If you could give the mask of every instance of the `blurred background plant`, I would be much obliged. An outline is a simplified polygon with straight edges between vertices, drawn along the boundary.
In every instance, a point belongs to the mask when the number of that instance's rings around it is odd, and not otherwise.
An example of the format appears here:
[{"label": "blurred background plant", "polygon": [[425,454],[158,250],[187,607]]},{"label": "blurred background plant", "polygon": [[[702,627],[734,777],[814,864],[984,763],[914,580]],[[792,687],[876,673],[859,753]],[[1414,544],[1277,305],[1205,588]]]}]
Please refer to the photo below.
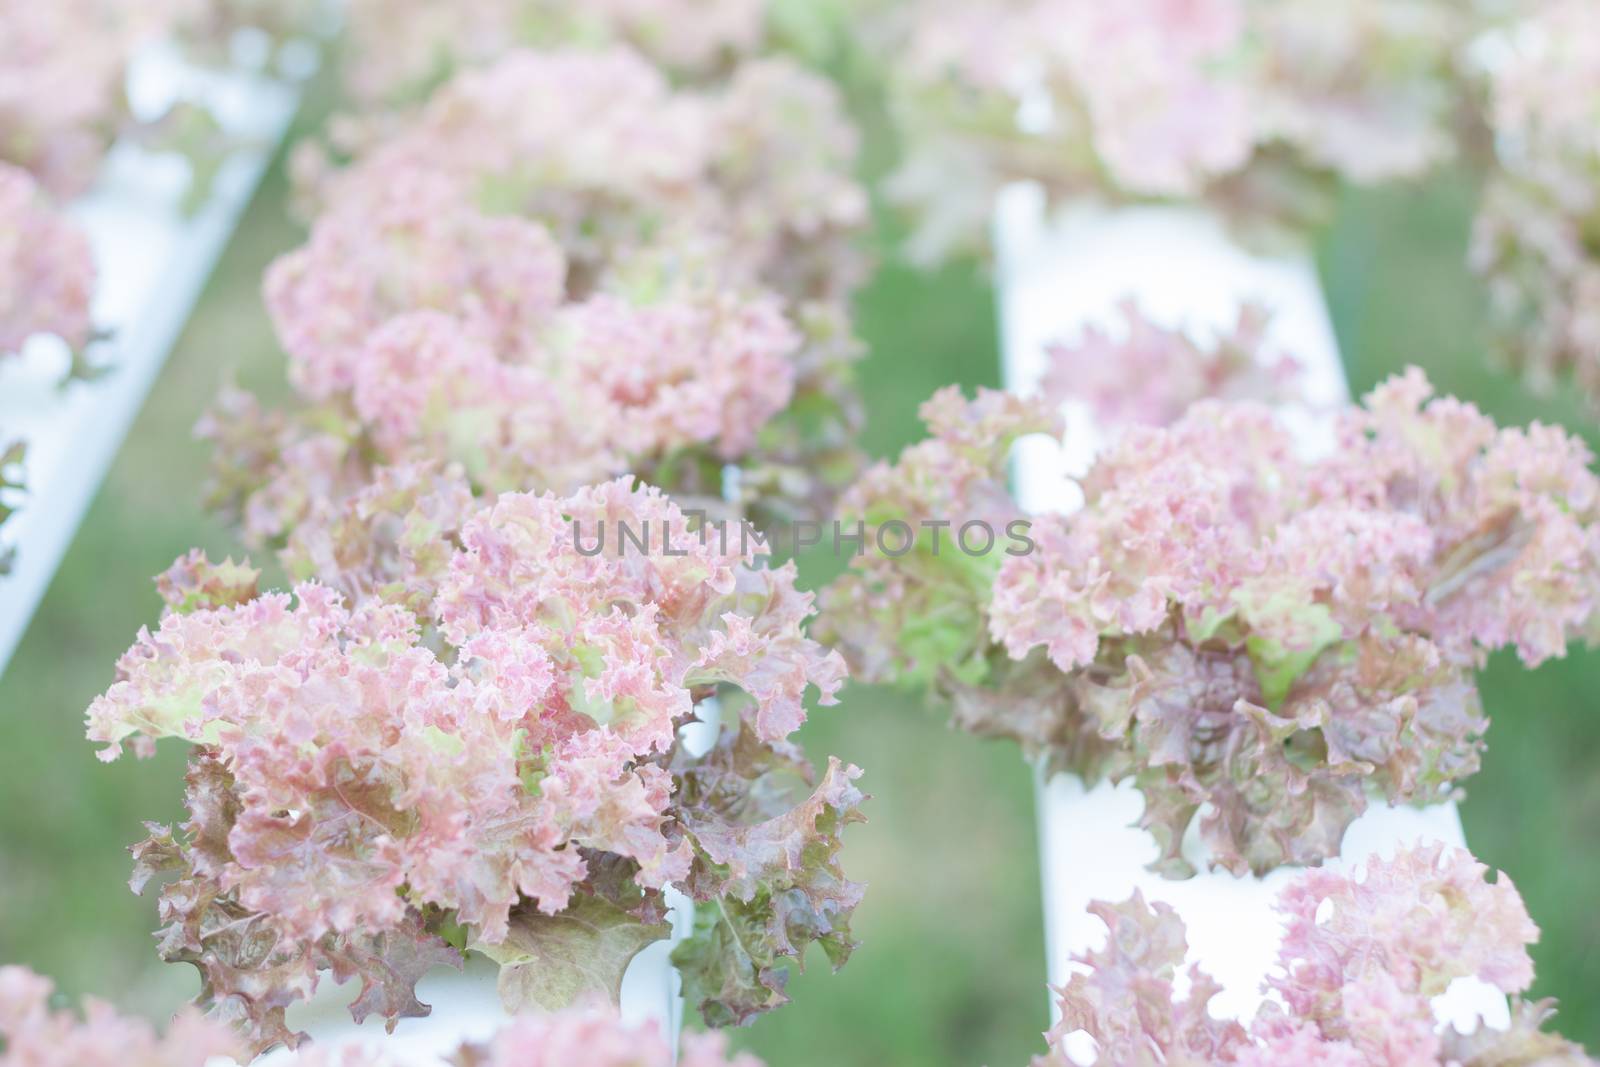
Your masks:
[{"label": "blurred background plant", "polygon": [[[194,545],[218,558],[241,550],[200,504],[208,457],[189,432],[221,382],[231,378],[271,401],[283,391],[283,355],[270,329],[258,288],[268,262],[305,239],[288,214],[288,183],[280,160],[256,199],[0,685],[0,958],[55,976],[67,993],[98,992],[133,1010],[162,1015],[196,988],[192,975],[158,963],[149,943],[155,900],[129,894],[126,846],[142,836],[139,817],[174,818],[181,812],[180,750],[100,768],[83,736],[82,710],[111,680],[115,659],[159,612],[152,577]],[[775,1065],[1017,1063],[1042,1050],[1047,1008],[1031,780],[1014,746],[959,735],[906,693],[852,685],[840,706],[814,715],[800,736],[809,751],[846,752],[866,769],[869,823],[850,831],[849,874],[871,886],[855,929],[864,945],[848,969],[832,976],[820,958],[791,984],[795,1002],[734,1037]],[[1581,653],[1529,673],[1503,656],[1483,676],[1484,705],[1498,722],[1482,773],[1472,780],[1463,811],[1471,848],[1488,865],[1511,872],[1542,932],[1535,994],[1561,997],[1563,1034],[1600,1045],[1600,921],[1583,889],[1600,883],[1600,779],[1587,764],[1600,747],[1600,720],[1589,719],[1586,690],[1600,682],[1600,654]],[[1502,423],[1557,422],[1597,443],[1600,429],[1571,390],[1535,397],[1514,378],[1488,370],[1484,291],[1465,265],[1478,188],[1459,170],[1401,190],[1343,192],[1317,253],[1352,387],[1358,394],[1410,362],[1423,367],[1441,391],[1475,401]],[[899,225],[883,211],[875,236],[883,267],[857,303],[857,325],[871,352],[861,368],[870,455],[888,458],[922,434],[915,410],[941,384],[998,385],[999,368],[991,280],[977,261],[923,273],[895,262]],[[865,131],[867,177],[889,173],[897,159],[873,56],[835,46],[821,21],[796,32],[846,85]],[[332,102],[335,72],[321,79],[296,133],[317,130]],[[801,560],[803,585],[816,589],[839,565],[819,552]]]}]

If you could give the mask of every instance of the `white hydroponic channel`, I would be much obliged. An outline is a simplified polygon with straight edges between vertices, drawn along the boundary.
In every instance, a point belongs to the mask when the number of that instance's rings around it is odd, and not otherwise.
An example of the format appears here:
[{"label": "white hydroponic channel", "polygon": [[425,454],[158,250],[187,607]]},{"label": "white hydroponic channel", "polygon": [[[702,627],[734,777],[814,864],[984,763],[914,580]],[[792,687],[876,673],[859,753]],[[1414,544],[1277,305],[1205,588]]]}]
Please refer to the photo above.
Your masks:
[{"label": "white hydroponic channel", "polygon": [[[0,673],[6,666],[220,255],[286,131],[300,98],[299,82],[316,67],[316,48],[307,43],[284,50],[279,74],[265,71],[265,52],[257,49],[258,69],[211,70],[186,64],[171,47],[151,47],[131,65],[128,90],[136,113],[159,114],[175,99],[202,104],[239,146],[225,161],[203,203],[186,212],[191,170],[184,160],[124,143],[114,145],[92,190],[68,208],[90,238],[98,274],[93,301],[94,324],[110,336],[89,354],[108,371],[95,381],[62,384],[71,360],[62,344],[38,338],[17,357],[0,362],[0,440],[27,442],[26,487],[17,513],[0,533],[0,544],[15,550],[14,572],[0,579]],[[187,425],[171,431],[187,436]]]},{"label": "white hydroponic channel", "polygon": [[[1038,187],[1019,183],[1004,190],[997,205],[995,235],[1005,383],[1014,391],[1030,392],[1043,375],[1047,342],[1074,338],[1091,325],[1116,335],[1124,331],[1119,305],[1131,296],[1151,321],[1209,336],[1232,327],[1246,302],[1260,303],[1272,312],[1270,341],[1299,360],[1306,372],[1305,406],[1284,413],[1305,449],[1325,447],[1327,425],[1315,412],[1347,399],[1348,389],[1327,307],[1310,253],[1261,256],[1234,243],[1218,218],[1198,208],[1070,206],[1050,215]],[[1226,988],[1212,1003],[1212,1012],[1248,1020],[1260,1003],[1262,982],[1275,960],[1283,931],[1272,904],[1296,870],[1288,867],[1259,878],[1207,870],[1204,848],[1194,831],[1183,842],[1184,855],[1203,873],[1185,881],[1166,880],[1145,870],[1160,852],[1152,835],[1135,827],[1144,799],[1129,783],[1088,788],[1076,775],[1036,773],[1048,971],[1051,986],[1063,985],[1073,970],[1072,958],[1104,943],[1105,926],[1086,910],[1091,901],[1123,902],[1135,891],[1175,907],[1187,926],[1191,962],[1197,962]],[[1066,474],[1084,471],[1097,446],[1083,412],[1069,409],[1066,448],[1036,438],[1020,443],[1012,473],[1020,503],[1030,513],[1069,512],[1082,504]],[[1390,855],[1421,840],[1465,844],[1455,803],[1419,809],[1375,804],[1349,828],[1334,869],[1350,870],[1372,854]],[[1500,1028],[1510,1022],[1505,998],[1486,984],[1463,979],[1434,1002],[1437,1016],[1467,1031],[1481,1019]],[[1093,1063],[1092,1046],[1082,1033],[1068,1051],[1080,1063]]]}]

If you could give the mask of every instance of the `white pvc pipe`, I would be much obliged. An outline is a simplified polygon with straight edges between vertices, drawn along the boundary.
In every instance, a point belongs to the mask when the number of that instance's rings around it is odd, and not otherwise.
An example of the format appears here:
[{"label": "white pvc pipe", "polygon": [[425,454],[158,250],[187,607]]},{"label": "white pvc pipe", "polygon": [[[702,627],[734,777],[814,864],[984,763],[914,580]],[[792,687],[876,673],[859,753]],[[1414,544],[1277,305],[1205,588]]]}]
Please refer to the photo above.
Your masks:
[{"label": "white pvc pipe", "polygon": [[[1073,205],[1048,218],[1043,191],[1029,183],[1006,186],[998,200],[995,227],[997,283],[1004,381],[1010,390],[1032,391],[1045,371],[1048,343],[1072,339],[1093,324],[1115,337],[1125,329],[1119,305],[1131,296],[1150,321],[1207,335],[1232,329],[1242,306],[1253,301],[1271,309],[1268,342],[1301,362],[1307,404],[1325,408],[1348,399],[1337,343],[1314,266],[1308,254],[1261,255],[1246,251],[1230,239],[1221,220],[1199,209],[1171,205],[1110,209],[1091,204]],[[1096,445],[1070,410],[1065,467],[1045,441],[1025,441],[1012,472],[1019,501],[1031,514],[1067,510],[1078,503],[1060,473],[1085,469]]]},{"label": "white pvc pipe", "polygon": [[228,134],[248,142],[222,166],[208,199],[190,215],[181,210],[189,183],[189,167],[178,158],[159,156],[123,142],[113,146],[95,187],[69,210],[90,237],[98,273],[93,305],[95,326],[112,334],[92,355],[110,368],[102,379],[60,387],[71,360],[62,345],[40,338],[18,357],[0,360],[0,442],[21,439],[27,443],[26,496],[0,537],[17,551],[13,573],[0,579],[0,673],[9,660],[217,260],[292,118],[300,93],[296,84],[254,73],[220,73],[187,66],[169,50],[157,48],[141,57],[130,76],[129,94],[136,107],[157,110],[169,99],[180,98],[202,101]]},{"label": "white pvc pipe", "polygon": [[[1256,301],[1271,310],[1270,342],[1303,364],[1308,409],[1291,414],[1293,430],[1314,446],[1326,430],[1314,412],[1347,399],[1348,391],[1327,307],[1310,254],[1259,255],[1232,241],[1219,219],[1197,208],[1076,206],[1047,217],[1043,192],[1029,184],[1008,186],[997,203],[995,237],[1005,383],[1016,392],[1034,389],[1045,369],[1047,342],[1073,339],[1091,324],[1114,335],[1123,328],[1119,305],[1130,296],[1151,321],[1209,336],[1233,326],[1243,304]],[[1036,775],[1048,971],[1051,986],[1063,985],[1072,972],[1071,958],[1104,943],[1105,925],[1086,911],[1091,900],[1122,902],[1136,890],[1175,907],[1187,926],[1191,962],[1197,962],[1226,988],[1212,1003],[1214,1013],[1248,1020],[1262,1000],[1261,984],[1275,960],[1282,931],[1272,903],[1297,870],[1284,868],[1261,878],[1206,871],[1204,848],[1194,831],[1184,840],[1184,854],[1202,873],[1183,881],[1166,880],[1145,870],[1160,852],[1151,834],[1135,827],[1144,799],[1130,783],[1087,790],[1077,775]],[[1379,800],[1349,828],[1334,868],[1348,870],[1369,856],[1427,840],[1465,844],[1454,802],[1423,809],[1387,807]],[[1019,501],[1029,513],[1068,512],[1081,504],[1065,474],[1085,470],[1097,446],[1070,412],[1065,450],[1043,441],[1023,442],[1012,470]],[[1509,1023],[1506,999],[1489,986],[1463,981],[1435,1002],[1436,1013],[1463,1029],[1473,1028],[1479,1015],[1498,1028]],[[1068,1051],[1081,1063],[1092,1062],[1091,1047],[1082,1033]]]}]

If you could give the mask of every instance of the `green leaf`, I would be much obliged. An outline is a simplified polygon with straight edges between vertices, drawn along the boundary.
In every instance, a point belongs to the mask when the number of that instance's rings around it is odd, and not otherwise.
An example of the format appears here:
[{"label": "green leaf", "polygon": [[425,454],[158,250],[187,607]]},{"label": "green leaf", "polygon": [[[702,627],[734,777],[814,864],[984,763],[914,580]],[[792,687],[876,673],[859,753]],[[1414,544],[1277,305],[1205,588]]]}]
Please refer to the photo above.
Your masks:
[{"label": "green leaf", "polygon": [[1272,711],[1281,708],[1294,684],[1326,649],[1332,640],[1323,640],[1305,649],[1288,650],[1277,642],[1254,636],[1247,639],[1246,645],[1266,707]]},{"label": "green leaf", "polygon": [[1295,631],[1307,634],[1305,644],[1290,649],[1277,640],[1254,635],[1247,638],[1246,647],[1267,707],[1272,710],[1280,708],[1295,683],[1324,651],[1342,639],[1343,630],[1326,605],[1314,602],[1303,602],[1291,594],[1275,594],[1262,599],[1236,593],[1234,598],[1244,619],[1255,626],[1270,618],[1281,628],[1285,619],[1296,622]]},{"label": "green leaf", "polygon": [[759,900],[746,904],[729,898],[696,905],[694,934],[675,949],[671,960],[681,974],[685,1001],[700,1008],[706,1025],[715,1028],[740,1025],[758,1015],[788,1002],[784,989],[788,975],[787,968],[773,966],[779,957],[769,940],[767,910]]},{"label": "green leaf", "polygon": [[633,958],[646,947],[671,935],[669,923],[645,924],[616,906],[594,897],[580,896],[564,911],[551,917],[527,906],[512,913],[508,937],[498,945],[475,944],[471,946],[500,963],[499,990],[506,1009],[514,1013],[529,1010],[560,1010],[596,995],[604,995],[612,1005],[619,1005],[622,978]]},{"label": "green leaf", "polygon": [[677,765],[679,817],[697,847],[688,887],[697,902],[695,934],[676,949],[672,958],[682,974],[686,999],[699,1008],[709,1026],[739,1025],[786,1002],[785,989],[790,961],[800,964],[809,945],[818,943],[836,970],[855,948],[848,925],[864,887],[847,879],[838,863],[842,828],[864,818],[857,809],[865,797],[852,783],[861,772],[831,759],[815,789],[809,787],[807,769],[793,758],[759,742],[746,726],[725,735],[716,748],[688,766]]}]

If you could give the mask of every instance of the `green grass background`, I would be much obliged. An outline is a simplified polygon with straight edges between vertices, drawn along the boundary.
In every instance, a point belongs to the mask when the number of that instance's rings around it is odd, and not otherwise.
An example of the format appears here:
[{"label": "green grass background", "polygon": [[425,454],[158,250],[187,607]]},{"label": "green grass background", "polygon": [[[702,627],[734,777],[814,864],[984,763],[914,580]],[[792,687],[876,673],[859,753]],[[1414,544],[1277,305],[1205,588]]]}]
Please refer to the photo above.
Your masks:
[{"label": "green grass background", "polygon": [[[193,991],[189,969],[162,967],[153,953],[154,900],[128,893],[126,845],[141,836],[139,821],[180,815],[182,747],[164,747],[153,761],[99,765],[82,736],[82,711],[111,682],[116,658],[159,610],[149,578],[194,544],[219,556],[239,549],[197,503],[207,457],[189,431],[220,382],[229,377],[269,394],[282,393],[282,362],[259,300],[259,279],[269,261],[303,237],[286,217],[282,164],[270,174],[109,476],[0,687],[0,962],[23,962],[53,976],[71,993],[93,992],[132,1009],[160,1013]],[[871,887],[855,927],[863,946],[843,972],[830,975],[819,954],[791,984],[794,1001],[737,1038],[776,1065],[1019,1064],[1040,1049],[1046,1009],[1035,830],[1029,778],[1015,749],[948,731],[941,716],[906,694],[855,686],[839,707],[817,711],[802,738],[815,757],[833,753],[864,766],[870,822],[850,831],[846,866]],[[1483,677],[1485,700],[1494,718],[1485,770],[1470,782],[1464,811],[1469,841],[1483,860],[1512,874],[1542,929],[1537,993],[1562,998],[1561,1025],[1569,1035],[1600,1046],[1600,920],[1592,903],[1600,877],[1600,779],[1589,766],[1600,750],[1600,728],[1590,704],[1600,661],[1581,652],[1532,673],[1498,657]],[[1474,188],[1453,174],[1421,188],[1347,195],[1318,253],[1351,384],[1359,392],[1409,362],[1423,365],[1441,388],[1479,403],[1505,422],[1558,421],[1594,440],[1596,425],[1571,396],[1535,396],[1487,367],[1481,291],[1462,266]],[[916,406],[941,384],[995,384],[998,364],[993,303],[985,271],[973,263],[926,274],[895,265],[886,248],[885,265],[859,302],[857,323],[872,349],[860,375],[871,419],[866,441],[873,455],[888,456],[919,436]],[[866,170],[879,174],[894,154],[870,95],[857,93],[869,137]],[[827,579],[831,561],[807,559],[802,572],[812,586]]]}]

